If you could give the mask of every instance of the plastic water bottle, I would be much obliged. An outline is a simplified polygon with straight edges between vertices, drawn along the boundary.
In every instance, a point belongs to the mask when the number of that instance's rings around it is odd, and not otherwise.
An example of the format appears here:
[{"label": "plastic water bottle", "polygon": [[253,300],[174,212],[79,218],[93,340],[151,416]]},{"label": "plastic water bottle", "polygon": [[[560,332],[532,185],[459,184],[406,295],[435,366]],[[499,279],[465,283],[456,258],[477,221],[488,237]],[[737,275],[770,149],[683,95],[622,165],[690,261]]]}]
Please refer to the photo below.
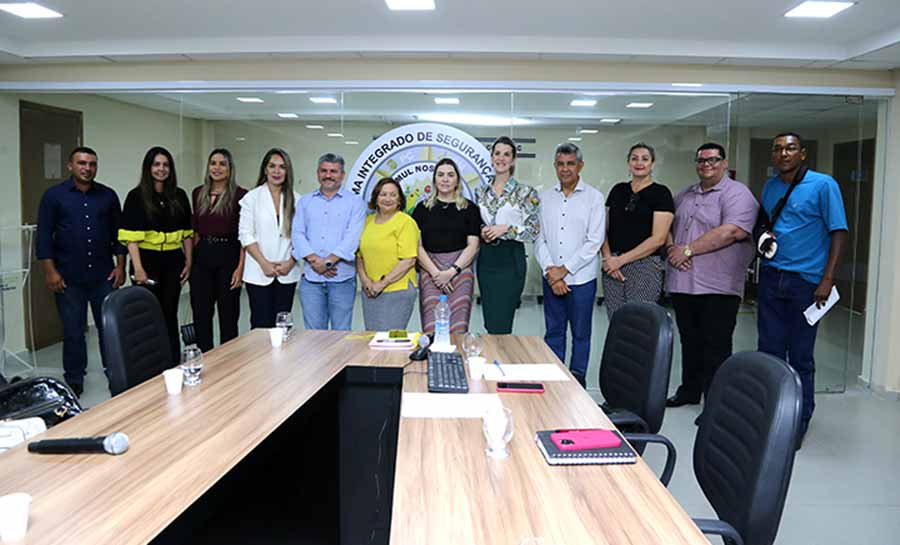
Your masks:
[{"label": "plastic water bottle", "polygon": [[451,309],[446,295],[441,295],[438,303],[435,307],[435,335],[434,344],[441,345],[450,345],[450,325]]}]

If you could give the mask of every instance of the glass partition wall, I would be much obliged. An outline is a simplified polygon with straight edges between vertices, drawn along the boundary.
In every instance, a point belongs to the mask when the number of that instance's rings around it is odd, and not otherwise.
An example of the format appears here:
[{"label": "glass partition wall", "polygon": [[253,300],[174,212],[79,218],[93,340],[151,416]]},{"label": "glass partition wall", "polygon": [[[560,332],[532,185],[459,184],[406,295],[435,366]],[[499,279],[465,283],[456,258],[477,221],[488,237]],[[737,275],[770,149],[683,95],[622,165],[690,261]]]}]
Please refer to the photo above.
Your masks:
[{"label": "glass partition wall", "polygon": [[[556,184],[553,150],[561,141],[579,144],[586,158],[582,178],[606,194],[615,183],[629,179],[625,155],[632,144],[642,141],[655,147],[657,158],[653,176],[675,194],[698,180],[692,160],[698,145],[712,140],[726,147],[732,177],[747,184],[757,196],[772,171],[769,149],[773,135],[788,130],[800,133],[807,143],[809,167],[834,175],[840,185],[851,229],[850,244],[835,281],[842,299],[821,323],[816,348],[818,390],[841,391],[860,374],[870,261],[877,258],[877,248],[870,247],[874,184],[875,143],[879,108],[876,99],[842,96],[681,92],[536,92],[457,89],[366,91],[300,89],[296,90],[0,94],[0,118],[12,120],[0,135],[0,152],[6,159],[7,194],[18,192],[19,199],[8,199],[5,225],[21,215],[24,224],[36,221],[36,200],[59,171],[45,144],[69,146],[46,128],[28,122],[20,138],[15,121],[27,105],[81,116],[81,142],[98,150],[100,167],[97,179],[114,188],[122,199],[137,183],[142,155],[153,145],[167,146],[175,155],[180,183],[187,191],[201,183],[208,152],[217,147],[226,147],[234,154],[239,185],[249,188],[255,186],[262,157],[271,146],[286,149],[293,161],[296,191],[304,194],[316,188],[316,159],[327,151],[345,156],[348,172],[376,139],[395,129],[418,123],[442,124],[469,135],[472,140],[488,146],[499,135],[513,136],[518,147],[516,178],[540,189]],[[525,292],[514,330],[516,334],[544,335],[543,312],[537,297],[541,292],[538,266],[531,256]],[[403,164],[419,164],[454,151],[439,142],[415,147],[379,166],[380,174],[408,173],[417,192],[430,180],[428,171],[402,170]],[[52,365],[61,366],[55,333],[55,308],[48,294],[32,296],[37,343]],[[735,338],[735,351],[756,348],[755,271],[749,270]],[[604,308],[596,307],[589,384],[594,386],[607,322]],[[22,300],[10,302],[18,311],[8,315],[11,347],[26,349],[22,334]],[[481,307],[473,306],[472,329],[482,330]],[[677,345],[672,385],[680,383],[680,356]],[[186,296],[180,321],[191,321]],[[35,291],[43,290],[41,270],[37,269]],[[358,304],[353,328],[363,328]],[[249,312],[244,307],[241,330],[247,330]],[[466,180],[480,183],[475,165]],[[409,329],[419,327],[415,311]]]}]

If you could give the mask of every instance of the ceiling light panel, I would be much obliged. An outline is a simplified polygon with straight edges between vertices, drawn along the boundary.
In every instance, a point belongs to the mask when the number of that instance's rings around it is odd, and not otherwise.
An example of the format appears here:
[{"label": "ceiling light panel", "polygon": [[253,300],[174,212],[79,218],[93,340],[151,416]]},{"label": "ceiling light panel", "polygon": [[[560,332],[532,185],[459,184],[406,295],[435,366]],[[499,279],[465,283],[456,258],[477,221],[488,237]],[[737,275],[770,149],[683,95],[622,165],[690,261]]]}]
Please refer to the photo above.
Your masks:
[{"label": "ceiling light panel", "polygon": [[785,13],[785,17],[794,18],[829,18],[845,10],[854,5],[854,2],[811,1],[806,1],[796,7]]},{"label": "ceiling light panel", "polygon": [[651,102],[633,102],[626,105],[627,108],[636,109],[645,109],[650,108],[655,104]]},{"label": "ceiling light panel", "polygon": [[237,97],[236,100],[243,103],[264,103],[264,100],[260,98],[256,97]]},{"label": "ceiling light panel", "polygon": [[310,125],[306,125],[306,127],[307,129],[318,130],[324,129],[324,126],[320,125],[308,124]]},{"label": "ceiling light panel", "polygon": [[64,16],[60,13],[35,3],[29,2],[27,3],[0,3],[0,10],[4,11],[17,16],[30,19],[47,18],[59,18]]},{"label": "ceiling light panel", "polygon": [[434,103],[438,105],[460,105],[460,99],[455,97],[434,97]]},{"label": "ceiling light panel", "polygon": [[310,97],[309,100],[316,104],[337,104],[337,100],[332,97]]},{"label": "ceiling light panel", "polygon": [[285,119],[298,119],[299,115],[295,113],[279,113],[276,115],[280,118]]},{"label": "ceiling light panel", "polygon": [[574,142],[578,142],[582,141],[582,137],[569,137],[568,140]]},{"label": "ceiling light panel", "polygon": [[426,11],[435,9],[435,5],[434,0],[385,0],[387,7],[393,11]]},{"label": "ceiling light panel", "polygon": [[570,102],[570,106],[575,107],[594,107],[598,101],[591,99],[575,99]]},{"label": "ceiling light panel", "polygon": [[621,118],[602,118],[604,119],[600,119],[600,123],[613,125],[611,124],[617,124],[621,122]]},{"label": "ceiling light panel", "polygon": [[337,138],[342,138],[345,136],[341,133],[328,133],[327,135],[328,137]]},{"label": "ceiling light panel", "polygon": [[581,134],[597,134],[599,131],[596,129],[580,129],[579,132]]}]

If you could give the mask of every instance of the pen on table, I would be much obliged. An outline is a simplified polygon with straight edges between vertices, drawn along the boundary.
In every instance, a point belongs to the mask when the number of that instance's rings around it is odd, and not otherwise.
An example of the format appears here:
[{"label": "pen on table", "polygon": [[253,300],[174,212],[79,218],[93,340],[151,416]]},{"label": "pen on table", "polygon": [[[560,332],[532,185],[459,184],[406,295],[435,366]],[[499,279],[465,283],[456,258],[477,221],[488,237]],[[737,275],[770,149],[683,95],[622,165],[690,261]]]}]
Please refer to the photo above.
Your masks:
[{"label": "pen on table", "polygon": [[500,372],[502,376],[505,376],[505,372],[503,371],[502,367],[499,363],[498,360],[494,359],[493,364],[497,367]]}]

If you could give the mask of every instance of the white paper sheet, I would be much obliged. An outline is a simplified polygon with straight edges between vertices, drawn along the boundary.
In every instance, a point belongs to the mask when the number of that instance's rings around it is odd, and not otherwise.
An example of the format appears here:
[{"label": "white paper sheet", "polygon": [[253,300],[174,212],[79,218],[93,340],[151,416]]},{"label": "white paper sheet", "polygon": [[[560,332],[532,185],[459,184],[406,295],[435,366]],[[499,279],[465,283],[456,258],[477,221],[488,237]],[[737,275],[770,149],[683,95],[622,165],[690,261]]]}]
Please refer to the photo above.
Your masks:
[{"label": "white paper sheet", "polygon": [[403,393],[401,407],[401,417],[410,418],[481,418],[488,409],[496,410],[502,408],[502,404],[497,394],[452,394],[430,393]]},{"label": "white paper sheet", "polygon": [[817,308],[816,302],[814,303],[804,311],[804,315],[810,326],[815,325],[840,299],[836,286],[833,286],[825,305],[821,308]]},{"label": "white paper sheet", "polygon": [[570,379],[563,371],[560,367],[555,364],[500,364],[502,371],[490,361],[485,364],[484,373],[484,379],[490,381],[566,381]]}]

